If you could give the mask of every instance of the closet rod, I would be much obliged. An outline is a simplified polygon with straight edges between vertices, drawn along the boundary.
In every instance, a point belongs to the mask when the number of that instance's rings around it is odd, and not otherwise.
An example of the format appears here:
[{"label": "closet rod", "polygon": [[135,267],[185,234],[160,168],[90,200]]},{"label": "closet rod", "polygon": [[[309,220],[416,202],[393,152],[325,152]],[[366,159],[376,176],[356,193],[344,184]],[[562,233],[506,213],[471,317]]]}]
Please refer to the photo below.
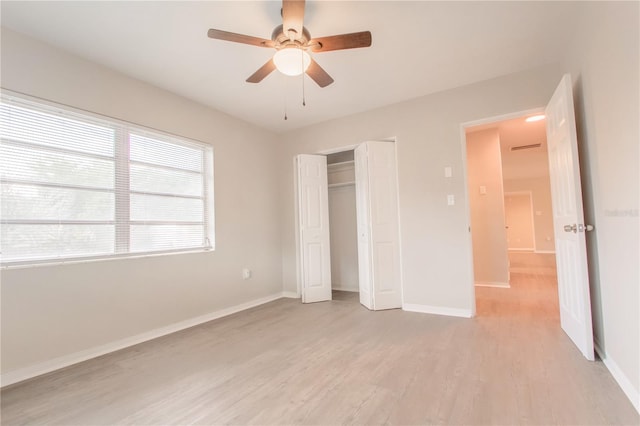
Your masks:
[{"label": "closet rod", "polygon": [[328,188],[334,188],[348,186],[355,185],[355,182],[345,182],[341,183],[338,183],[328,184]]},{"label": "closet rod", "polygon": [[340,166],[344,166],[348,165],[355,164],[355,161],[353,160],[348,160],[343,162],[331,163],[327,164],[327,167],[330,168]]}]

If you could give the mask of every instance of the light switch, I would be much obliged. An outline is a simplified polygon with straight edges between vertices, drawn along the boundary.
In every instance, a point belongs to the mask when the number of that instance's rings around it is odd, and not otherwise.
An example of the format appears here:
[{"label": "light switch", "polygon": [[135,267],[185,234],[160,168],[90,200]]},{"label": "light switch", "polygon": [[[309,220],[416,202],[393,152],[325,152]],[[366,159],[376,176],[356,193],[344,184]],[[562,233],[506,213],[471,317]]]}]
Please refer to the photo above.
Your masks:
[{"label": "light switch", "polygon": [[251,278],[252,276],[252,272],[248,267],[247,269],[246,267],[242,269],[242,276],[243,280],[247,280]]},{"label": "light switch", "polygon": [[448,196],[447,194],[447,203],[450,207],[451,206],[455,204],[455,198],[453,194],[449,194]]},{"label": "light switch", "polygon": [[448,166],[444,168],[444,171],[445,177],[448,178],[452,177],[452,168]]},{"label": "light switch", "polygon": [[485,195],[487,194],[486,186],[480,186],[479,189],[480,194]]}]

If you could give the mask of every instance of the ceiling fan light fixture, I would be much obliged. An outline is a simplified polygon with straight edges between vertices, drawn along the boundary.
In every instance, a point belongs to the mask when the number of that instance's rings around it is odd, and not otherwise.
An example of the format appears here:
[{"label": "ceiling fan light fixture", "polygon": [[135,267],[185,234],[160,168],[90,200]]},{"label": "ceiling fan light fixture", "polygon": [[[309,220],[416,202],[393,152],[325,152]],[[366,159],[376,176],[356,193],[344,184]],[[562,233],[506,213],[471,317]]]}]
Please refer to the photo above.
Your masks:
[{"label": "ceiling fan light fixture", "polygon": [[275,64],[277,69],[282,73],[289,76],[296,76],[301,74],[307,70],[311,62],[311,57],[305,50],[295,47],[291,47],[278,50],[273,57],[273,61]]}]

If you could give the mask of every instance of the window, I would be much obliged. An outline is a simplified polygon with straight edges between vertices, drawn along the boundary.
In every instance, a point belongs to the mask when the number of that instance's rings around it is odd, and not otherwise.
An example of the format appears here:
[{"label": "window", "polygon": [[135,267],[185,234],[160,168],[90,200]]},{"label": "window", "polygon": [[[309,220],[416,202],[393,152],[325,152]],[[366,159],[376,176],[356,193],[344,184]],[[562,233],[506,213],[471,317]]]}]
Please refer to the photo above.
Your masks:
[{"label": "window", "polygon": [[74,259],[192,250],[213,249],[213,152],[211,146],[152,131],[126,123],[86,113],[80,113],[3,94],[0,105],[1,262],[5,265]]}]

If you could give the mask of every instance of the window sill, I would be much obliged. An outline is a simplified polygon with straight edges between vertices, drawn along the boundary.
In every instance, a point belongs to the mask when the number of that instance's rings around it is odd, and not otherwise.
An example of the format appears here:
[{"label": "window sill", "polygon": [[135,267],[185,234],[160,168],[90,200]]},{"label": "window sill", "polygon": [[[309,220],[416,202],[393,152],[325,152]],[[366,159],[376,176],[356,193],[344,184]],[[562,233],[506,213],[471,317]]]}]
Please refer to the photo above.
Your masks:
[{"label": "window sill", "polygon": [[203,253],[215,252],[215,247],[207,248],[188,249],[177,251],[150,252],[101,256],[76,258],[72,258],[63,260],[59,259],[53,259],[38,261],[20,261],[0,264],[0,270],[13,269],[21,269],[39,267],[46,267],[88,263],[107,261],[113,261],[129,259],[135,259],[176,255]]}]

